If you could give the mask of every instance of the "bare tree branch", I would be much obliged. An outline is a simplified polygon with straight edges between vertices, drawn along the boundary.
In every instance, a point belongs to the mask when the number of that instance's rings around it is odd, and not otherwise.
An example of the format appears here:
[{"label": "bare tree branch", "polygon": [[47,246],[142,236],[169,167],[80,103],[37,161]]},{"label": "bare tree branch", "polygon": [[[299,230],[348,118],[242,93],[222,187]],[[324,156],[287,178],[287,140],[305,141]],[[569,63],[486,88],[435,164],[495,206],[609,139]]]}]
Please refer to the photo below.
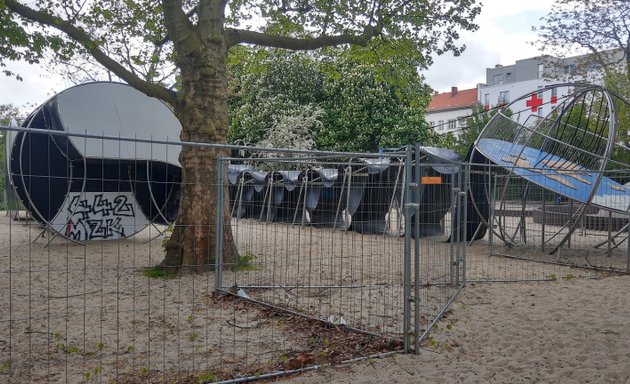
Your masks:
[{"label": "bare tree branch", "polygon": [[372,26],[367,26],[361,35],[348,34],[334,35],[323,35],[313,38],[296,38],[285,36],[272,35],[253,31],[227,28],[225,32],[228,43],[228,47],[243,43],[250,44],[254,44],[262,46],[295,50],[311,50],[331,46],[337,46],[347,44],[366,46],[370,39],[380,34],[380,30]]}]

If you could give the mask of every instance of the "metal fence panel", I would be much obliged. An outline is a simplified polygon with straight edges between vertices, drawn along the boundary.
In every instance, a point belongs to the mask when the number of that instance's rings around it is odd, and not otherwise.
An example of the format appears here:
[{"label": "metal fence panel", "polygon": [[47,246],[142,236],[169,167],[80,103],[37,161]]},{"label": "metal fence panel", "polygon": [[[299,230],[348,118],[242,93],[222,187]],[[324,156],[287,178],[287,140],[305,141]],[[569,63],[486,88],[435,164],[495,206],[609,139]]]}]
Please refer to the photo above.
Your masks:
[{"label": "metal fence panel", "polygon": [[[485,166],[486,177],[476,194],[486,193],[489,202],[488,217],[490,228],[483,237],[471,243],[467,251],[468,281],[527,281],[596,276],[598,271],[624,272],[628,270],[628,252],[627,231],[628,215],[591,204],[585,204],[554,193],[540,186],[493,166]],[[616,179],[622,186],[627,178],[624,171],[607,172],[607,179]],[[565,171],[563,175],[583,179],[578,172]],[[542,175],[539,177],[559,177],[550,171],[550,176]],[[473,196],[473,205],[478,204]]]}]

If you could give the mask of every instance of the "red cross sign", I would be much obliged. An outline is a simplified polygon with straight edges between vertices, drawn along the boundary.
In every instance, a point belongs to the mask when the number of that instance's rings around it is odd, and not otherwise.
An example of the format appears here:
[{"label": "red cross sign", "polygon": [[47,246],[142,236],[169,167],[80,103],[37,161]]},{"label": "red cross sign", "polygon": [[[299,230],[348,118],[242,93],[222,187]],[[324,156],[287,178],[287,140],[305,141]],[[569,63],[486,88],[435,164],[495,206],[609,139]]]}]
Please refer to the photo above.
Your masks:
[{"label": "red cross sign", "polygon": [[533,112],[537,112],[539,107],[543,104],[543,99],[539,99],[537,93],[534,93],[531,97],[531,99],[526,101],[526,105],[527,107],[531,107],[531,111]]}]

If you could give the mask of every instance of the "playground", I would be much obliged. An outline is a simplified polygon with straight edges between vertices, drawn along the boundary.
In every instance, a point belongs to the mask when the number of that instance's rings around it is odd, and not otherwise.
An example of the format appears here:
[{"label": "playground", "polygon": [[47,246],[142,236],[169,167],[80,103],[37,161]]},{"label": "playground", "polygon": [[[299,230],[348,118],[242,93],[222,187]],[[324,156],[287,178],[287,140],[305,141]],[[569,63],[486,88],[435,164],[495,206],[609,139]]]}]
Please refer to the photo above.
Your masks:
[{"label": "playground", "polygon": [[[622,102],[599,86],[565,84],[530,93],[499,111],[489,122],[464,160],[448,149],[415,145],[383,153],[364,154],[246,148],[250,156],[223,157],[217,164],[218,177],[205,185],[228,215],[216,215],[208,226],[184,222],[177,214],[182,176],[177,158],[184,145],[213,145],[172,141],[179,129],[168,109],[125,85],[95,82],[65,90],[34,111],[21,126],[3,127],[9,135],[7,170],[13,201],[0,220],[2,281],[0,285],[1,376],[12,382],[170,381],[235,382],[268,378],[405,352],[419,354],[422,361],[434,361],[423,352],[460,359],[463,364],[480,364],[470,347],[501,363],[492,346],[466,344],[482,337],[516,354],[521,345],[541,349],[574,344],[557,339],[554,320],[569,328],[581,329],[571,320],[581,313],[589,326],[600,326],[604,336],[588,335],[595,343],[628,330],[619,320],[627,311],[617,302],[609,304],[616,312],[605,320],[589,317],[591,298],[575,297],[583,307],[568,315],[574,304],[561,303],[562,291],[583,292],[604,281],[621,288],[628,282],[614,275],[630,271],[628,228],[630,194],[624,145],[618,139],[615,103]],[[190,273],[184,268],[155,268],[164,259],[165,243],[175,226],[190,226],[199,231],[230,231],[240,258],[226,262],[220,256],[202,273]],[[549,116],[539,116],[531,107],[516,109],[531,97],[555,105]],[[535,328],[537,318],[541,341],[518,339]],[[222,256],[225,244],[220,240],[208,250]],[[498,330],[507,326],[515,333],[510,341]],[[490,381],[489,372],[479,369],[480,381]],[[151,111],[152,120],[137,115],[138,110]],[[154,127],[162,138],[145,137]],[[95,118],[97,133],[85,130]],[[582,351],[570,351],[566,355],[581,359]],[[533,381],[545,372],[528,371]],[[611,349],[628,347],[620,341],[611,344]],[[129,125],[141,130],[134,133],[121,129]],[[599,365],[584,364],[584,369],[599,369]],[[457,371],[445,374],[457,381]],[[473,329],[486,321],[483,331]]]}]

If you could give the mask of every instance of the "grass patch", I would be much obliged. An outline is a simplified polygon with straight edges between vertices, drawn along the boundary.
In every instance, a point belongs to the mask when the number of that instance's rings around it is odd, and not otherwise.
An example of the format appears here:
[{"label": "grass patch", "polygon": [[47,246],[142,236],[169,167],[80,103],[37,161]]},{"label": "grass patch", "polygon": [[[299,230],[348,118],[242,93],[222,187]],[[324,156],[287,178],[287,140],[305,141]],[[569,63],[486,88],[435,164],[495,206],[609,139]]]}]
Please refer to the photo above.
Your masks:
[{"label": "grass patch", "polygon": [[243,271],[256,270],[257,268],[253,264],[253,263],[256,258],[256,256],[250,252],[246,252],[245,254],[239,256],[236,262],[235,269],[235,270],[239,271]]},{"label": "grass patch", "polygon": [[151,268],[147,268],[142,271],[143,275],[149,278],[172,279],[177,278],[177,272],[173,270],[168,269],[161,267],[153,267]]},{"label": "grass patch", "polygon": [[203,384],[214,381],[215,380],[215,376],[211,373],[209,372],[205,372],[207,373],[200,373],[197,377],[197,381],[199,384]]},{"label": "grass patch", "polygon": [[11,365],[9,360],[5,360],[0,366],[0,374],[3,374],[8,373],[9,370]]}]

